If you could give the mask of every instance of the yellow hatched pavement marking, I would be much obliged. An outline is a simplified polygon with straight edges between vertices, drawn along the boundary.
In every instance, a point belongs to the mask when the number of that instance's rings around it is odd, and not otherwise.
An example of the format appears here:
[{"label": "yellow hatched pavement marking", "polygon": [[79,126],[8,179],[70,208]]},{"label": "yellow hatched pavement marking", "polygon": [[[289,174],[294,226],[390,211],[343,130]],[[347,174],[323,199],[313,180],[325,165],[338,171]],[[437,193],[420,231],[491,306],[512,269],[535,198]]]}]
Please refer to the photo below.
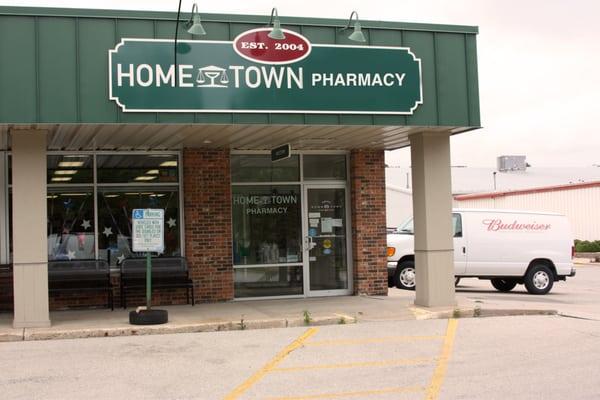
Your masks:
[{"label": "yellow hatched pavement marking", "polygon": [[318,328],[310,328],[303,334],[282,350],[270,361],[254,374],[225,397],[224,400],[232,400],[236,399],[262,378],[266,374],[274,369],[276,365],[280,363],[289,353],[302,346],[306,340],[318,332]]},{"label": "yellow hatched pavement marking", "polygon": [[416,393],[424,391],[426,388],[419,386],[415,386],[413,387],[400,387],[386,388],[375,390],[361,391],[349,392],[329,393],[310,395],[302,396],[269,398],[268,400],[302,400],[325,399],[331,399],[349,397],[359,397],[392,393]]},{"label": "yellow hatched pavement marking", "polygon": [[406,365],[421,365],[433,363],[436,359],[434,358],[415,358],[411,359],[397,359],[380,361],[334,364],[323,364],[300,366],[292,367],[276,368],[272,369],[272,372],[291,372],[309,370],[332,369],[367,367],[397,366]]},{"label": "yellow hatched pavement marking", "polygon": [[456,333],[458,321],[455,319],[449,319],[445,339],[443,344],[442,351],[440,356],[429,386],[427,389],[426,398],[428,400],[434,400],[438,398],[445,376],[447,369],[447,365],[452,352],[452,349]]},{"label": "yellow hatched pavement marking", "polygon": [[446,337],[442,335],[431,335],[429,336],[394,336],[374,338],[356,339],[339,339],[316,341],[309,341],[304,344],[307,346],[334,346],[349,345],[370,344],[377,343],[400,342],[428,341],[431,340],[440,340]]}]

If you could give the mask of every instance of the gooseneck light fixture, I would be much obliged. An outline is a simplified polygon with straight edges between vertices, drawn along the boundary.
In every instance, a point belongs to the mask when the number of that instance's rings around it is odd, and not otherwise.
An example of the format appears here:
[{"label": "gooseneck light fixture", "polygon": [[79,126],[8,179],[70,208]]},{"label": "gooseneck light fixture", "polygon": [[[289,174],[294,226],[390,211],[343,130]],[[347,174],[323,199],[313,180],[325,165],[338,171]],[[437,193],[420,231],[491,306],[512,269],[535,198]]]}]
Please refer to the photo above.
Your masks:
[{"label": "gooseneck light fixture", "polygon": [[[190,19],[186,21],[185,26],[190,34],[195,35],[206,35],[206,32],[202,26],[200,17],[198,11],[198,7],[196,3],[193,3]],[[181,5],[182,1],[179,0],[177,14],[175,31],[174,46],[174,68],[175,86],[179,85],[178,84],[178,65],[177,61],[178,45],[178,33],[181,10]]]},{"label": "gooseneck light fixture", "polygon": [[269,25],[273,24],[273,28],[269,34],[268,33],[268,37],[269,37],[276,40],[281,40],[285,39],[285,36],[281,28],[281,26],[280,21],[278,16],[278,12],[276,8],[273,8],[271,14],[270,20],[268,25]]},{"label": "gooseneck light fixture", "polygon": [[361,29],[361,24],[360,24],[358,15],[356,11],[352,11],[348,22],[346,26],[339,31],[343,31],[349,29],[352,22],[352,18],[355,17],[355,21],[353,27],[354,30],[352,34],[348,36],[350,40],[363,43],[367,41]]},{"label": "gooseneck light fixture", "polygon": [[200,16],[198,12],[198,7],[195,2],[192,7],[191,16],[190,20],[186,24],[187,30],[190,34],[195,35],[206,35],[206,32],[201,23]]}]

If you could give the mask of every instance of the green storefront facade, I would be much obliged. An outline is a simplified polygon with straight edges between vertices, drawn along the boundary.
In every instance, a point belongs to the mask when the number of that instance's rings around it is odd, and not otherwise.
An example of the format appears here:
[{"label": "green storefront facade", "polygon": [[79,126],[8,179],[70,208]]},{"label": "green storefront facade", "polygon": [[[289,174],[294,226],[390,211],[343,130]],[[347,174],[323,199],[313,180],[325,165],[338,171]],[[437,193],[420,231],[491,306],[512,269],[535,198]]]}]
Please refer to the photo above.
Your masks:
[{"label": "green storefront facade", "polygon": [[[367,42],[357,47],[340,29],[346,21],[313,18],[281,17],[283,28],[308,40],[313,52],[303,60],[281,66],[245,59],[232,51],[224,58],[208,56],[212,48],[225,48],[244,32],[266,27],[267,16],[201,14],[206,36],[192,37],[181,23],[178,34],[184,48],[179,55],[181,66],[198,62],[188,70],[170,69],[176,14],[163,12],[0,7],[0,263],[11,269],[2,288],[7,311],[14,307],[16,326],[47,323],[49,309],[81,304],[81,299],[48,299],[45,263],[58,256],[50,241],[65,242],[71,232],[78,248],[66,246],[61,254],[73,262],[80,258],[108,259],[116,286],[119,278],[119,257],[136,257],[126,249],[131,241],[126,215],[132,207],[165,207],[173,229],[168,256],[186,256],[199,301],[215,301],[249,297],[330,295],[386,292],[384,151],[412,146],[415,195],[436,199],[415,209],[415,215],[427,225],[442,215],[442,232],[450,222],[449,201],[443,195],[449,188],[449,136],[480,128],[476,41],[477,27],[389,22],[361,21]],[[172,71],[183,72],[193,87],[204,78],[200,66],[221,72],[230,92],[211,104],[218,92],[202,98],[171,84],[178,78]],[[407,58],[407,76],[404,82],[401,74],[368,74],[369,83],[380,78],[382,90],[360,87],[354,69],[383,68],[396,60],[374,49],[380,48],[395,56],[399,48]],[[426,230],[415,238],[425,256],[438,250],[451,251],[445,239],[428,238]],[[129,44],[140,70],[123,57],[121,88],[117,88],[109,53],[118,61]],[[398,113],[387,107],[396,100],[384,86],[403,86],[419,95],[405,104],[398,100]],[[270,148],[290,143],[293,156],[281,164],[266,162]],[[111,95],[113,90],[124,97],[135,79],[144,86],[127,100],[137,106],[127,109]],[[262,87],[245,92],[243,101],[231,85],[246,76],[251,90],[262,72]],[[313,92],[283,93],[299,82],[299,70],[306,75],[300,86],[331,84]],[[44,208],[26,230],[18,227],[26,207]],[[263,87],[268,74],[292,80],[281,88]],[[21,181],[42,182],[25,199],[16,198],[32,188],[19,189]],[[44,170],[27,170],[23,157],[44,162]],[[179,303],[182,296],[166,294],[157,298],[162,303]],[[338,200],[339,211],[313,210]],[[345,72],[340,88],[333,88],[336,71]],[[444,181],[430,191],[431,177]],[[137,193],[136,201],[124,201],[128,193]],[[65,162],[82,159],[67,170]],[[27,251],[34,237],[37,250]],[[103,303],[89,298],[90,306]]]}]

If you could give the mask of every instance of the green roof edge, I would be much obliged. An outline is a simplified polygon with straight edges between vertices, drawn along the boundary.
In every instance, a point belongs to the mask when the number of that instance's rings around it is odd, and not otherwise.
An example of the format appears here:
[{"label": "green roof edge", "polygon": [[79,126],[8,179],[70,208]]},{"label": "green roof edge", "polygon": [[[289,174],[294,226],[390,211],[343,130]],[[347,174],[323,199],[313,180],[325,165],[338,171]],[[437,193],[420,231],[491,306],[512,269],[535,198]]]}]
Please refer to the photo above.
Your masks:
[{"label": "green roof edge", "polygon": [[[176,20],[176,12],[94,9],[63,8],[31,7],[0,6],[0,15],[25,16],[66,17],[91,18],[146,19],[159,20]],[[362,28],[389,29],[470,34],[478,34],[478,26],[435,24],[361,20]],[[200,13],[203,21],[212,22],[257,23],[267,25],[269,18],[269,12],[262,15],[221,14]],[[348,19],[334,19],[295,17],[280,16],[283,25],[337,26],[345,26]],[[187,11],[182,14],[185,20],[189,13]]]}]

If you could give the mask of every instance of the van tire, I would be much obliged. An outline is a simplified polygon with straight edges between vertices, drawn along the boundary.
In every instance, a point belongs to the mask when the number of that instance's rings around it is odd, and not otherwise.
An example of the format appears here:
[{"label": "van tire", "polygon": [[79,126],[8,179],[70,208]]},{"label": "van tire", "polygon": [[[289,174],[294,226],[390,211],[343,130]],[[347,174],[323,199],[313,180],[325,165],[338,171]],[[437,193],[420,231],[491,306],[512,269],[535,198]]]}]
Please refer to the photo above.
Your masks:
[{"label": "van tire", "polygon": [[493,287],[499,291],[504,292],[508,292],[512,290],[517,284],[516,280],[514,279],[505,279],[495,278],[490,280]]},{"label": "van tire", "polygon": [[414,261],[409,260],[399,263],[396,269],[394,276],[394,282],[395,286],[399,289],[410,290],[415,290],[415,268]]},{"label": "van tire", "polygon": [[528,292],[531,294],[540,295],[548,293],[552,289],[554,280],[554,275],[551,269],[544,264],[535,264],[529,268],[524,278],[524,283]]}]

